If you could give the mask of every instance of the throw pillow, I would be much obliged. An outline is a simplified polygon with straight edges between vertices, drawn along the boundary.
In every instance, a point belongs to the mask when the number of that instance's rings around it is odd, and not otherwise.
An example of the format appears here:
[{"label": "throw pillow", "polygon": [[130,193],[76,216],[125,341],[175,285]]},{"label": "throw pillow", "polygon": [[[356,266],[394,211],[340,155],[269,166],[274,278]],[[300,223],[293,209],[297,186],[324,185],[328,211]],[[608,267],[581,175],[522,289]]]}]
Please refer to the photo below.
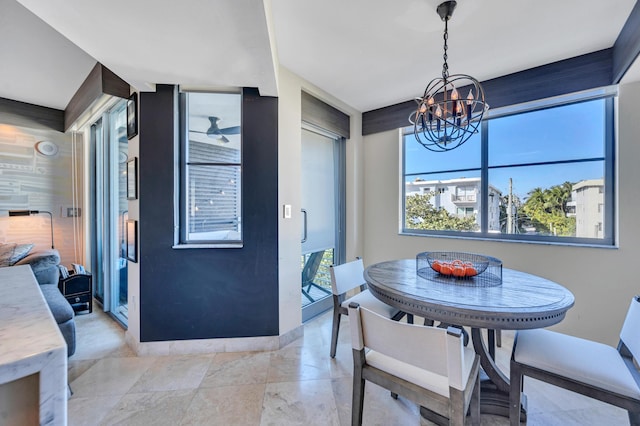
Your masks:
[{"label": "throw pillow", "polygon": [[9,243],[7,244],[0,244],[0,267],[4,267],[11,266],[22,259],[28,255],[34,244],[23,244]]}]

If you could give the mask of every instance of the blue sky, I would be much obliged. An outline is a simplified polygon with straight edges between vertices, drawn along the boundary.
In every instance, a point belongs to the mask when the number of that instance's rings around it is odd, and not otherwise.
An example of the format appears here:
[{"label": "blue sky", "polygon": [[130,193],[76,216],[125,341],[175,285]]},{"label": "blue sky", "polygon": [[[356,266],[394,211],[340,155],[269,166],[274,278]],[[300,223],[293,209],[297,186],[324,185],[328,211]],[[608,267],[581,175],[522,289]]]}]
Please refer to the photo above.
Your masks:
[{"label": "blue sky", "polygon": [[[604,157],[605,101],[601,99],[489,120],[489,165],[508,165]],[[604,174],[604,161],[567,164],[489,169],[489,183],[507,195],[509,177],[513,179],[513,192],[522,198],[534,187],[546,188],[569,181],[574,183],[581,180],[602,178]],[[406,145],[406,173],[425,173],[436,171],[480,168],[480,135],[475,135],[459,148],[448,152],[431,152],[417,143],[412,133],[405,137]],[[424,175],[420,177],[429,180],[479,176],[480,171],[470,171]],[[406,181],[413,180],[415,176],[407,176]]]}]

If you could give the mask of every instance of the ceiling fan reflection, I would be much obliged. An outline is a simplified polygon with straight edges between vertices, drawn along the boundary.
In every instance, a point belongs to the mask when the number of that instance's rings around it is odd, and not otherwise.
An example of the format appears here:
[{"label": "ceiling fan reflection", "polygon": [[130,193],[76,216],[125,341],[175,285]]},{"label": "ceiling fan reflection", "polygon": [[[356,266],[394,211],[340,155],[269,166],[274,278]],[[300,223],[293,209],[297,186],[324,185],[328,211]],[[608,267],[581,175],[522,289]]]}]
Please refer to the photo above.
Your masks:
[{"label": "ceiling fan reflection", "polygon": [[236,126],[219,129],[218,124],[221,118],[214,116],[209,116],[210,126],[205,132],[202,131],[190,130],[190,132],[206,134],[208,137],[215,138],[221,141],[221,142],[228,143],[229,139],[224,136],[229,135],[240,134],[241,126]]}]

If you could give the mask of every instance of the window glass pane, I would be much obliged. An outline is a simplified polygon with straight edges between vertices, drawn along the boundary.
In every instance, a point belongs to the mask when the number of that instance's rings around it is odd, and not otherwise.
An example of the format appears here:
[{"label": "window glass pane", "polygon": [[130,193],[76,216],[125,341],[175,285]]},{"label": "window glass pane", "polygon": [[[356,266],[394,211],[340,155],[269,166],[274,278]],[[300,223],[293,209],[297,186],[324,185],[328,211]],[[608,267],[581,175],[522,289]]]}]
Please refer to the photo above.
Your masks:
[{"label": "window glass pane", "polygon": [[207,141],[202,142],[194,140],[189,140],[189,163],[208,163],[225,164],[229,163],[236,164],[241,164],[241,154],[239,144],[235,146],[227,146],[221,145]]},{"label": "window glass pane", "polygon": [[[240,133],[241,125],[241,95],[237,94],[209,93],[188,93],[188,125],[189,145],[187,162],[229,163],[227,162],[240,163],[241,137]],[[221,149],[210,149],[203,155],[202,151],[206,145],[213,147],[218,147]]]},{"label": "window glass pane", "polygon": [[433,174],[408,177],[405,182],[405,229],[428,230],[453,230],[467,232],[480,231],[480,222],[481,184],[479,171],[471,171],[464,174],[456,173],[449,173]]},{"label": "window glass pane", "polygon": [[240,166],[189,166],[187,170],[188,180],[187,221],[189,240],[203,241],[240,240],[241,223],[240,182]]},{"label": "window glass pane", "polygon": [[451,151],[441,152],[434,152],[430,151],[417,142],[413,133],[409,133],[404,136],[405,151],[405,174],[425,173],[435,171],[454,170],[480,168],[481,162],[481,152],[480,133],[473,136],[461,146]]},{"label": "window glass pane", "polygon": [[181,185],[183,205],[180,210],[183,216],[181,220],[181,230],[182,242],[242,242],[241,198],[242,147],[241,132],[241,95],[236,93],[200,93],[190,92],[182,94],[185,110],[182,116],[185,121],[186,137],[181,166],[183,171]]},{"label": "window glass pane", "polygon": [[[588,162],[489,169],[489,180],[490,188],[494,188],[500,199],[499,212],[499,228],[489,231],[513,234],[522,234],[564,237],[604,238],[602,227],[604,216],[601,206],[604,202],[604,161]],[[490,201],[490,209],[497,207]]]},{"label": "window glass pane", "polygon": [[605,99],[599,99],[580,103],[567,105],[493,119],[488,121],[489,147],[489,166],[522,164],[554,161],[604,157],[605,125]]}]

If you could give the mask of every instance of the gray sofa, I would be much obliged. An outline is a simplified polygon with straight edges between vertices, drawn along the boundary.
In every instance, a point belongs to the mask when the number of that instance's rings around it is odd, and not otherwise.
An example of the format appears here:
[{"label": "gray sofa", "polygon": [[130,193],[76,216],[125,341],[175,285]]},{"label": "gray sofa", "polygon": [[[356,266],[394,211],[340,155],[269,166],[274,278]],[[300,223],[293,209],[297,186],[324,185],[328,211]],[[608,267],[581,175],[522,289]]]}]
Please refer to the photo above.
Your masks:
[{"label": "gray sofa", "polygon": [[73,309],[69,303],[58,289],[60,256],[57,250],[54,249],[34,251],[18,262],[14,265],[30,265],[43,294],[54,317],[67,344],[69,357],[74,354],[76,342],[74,313]]}]

